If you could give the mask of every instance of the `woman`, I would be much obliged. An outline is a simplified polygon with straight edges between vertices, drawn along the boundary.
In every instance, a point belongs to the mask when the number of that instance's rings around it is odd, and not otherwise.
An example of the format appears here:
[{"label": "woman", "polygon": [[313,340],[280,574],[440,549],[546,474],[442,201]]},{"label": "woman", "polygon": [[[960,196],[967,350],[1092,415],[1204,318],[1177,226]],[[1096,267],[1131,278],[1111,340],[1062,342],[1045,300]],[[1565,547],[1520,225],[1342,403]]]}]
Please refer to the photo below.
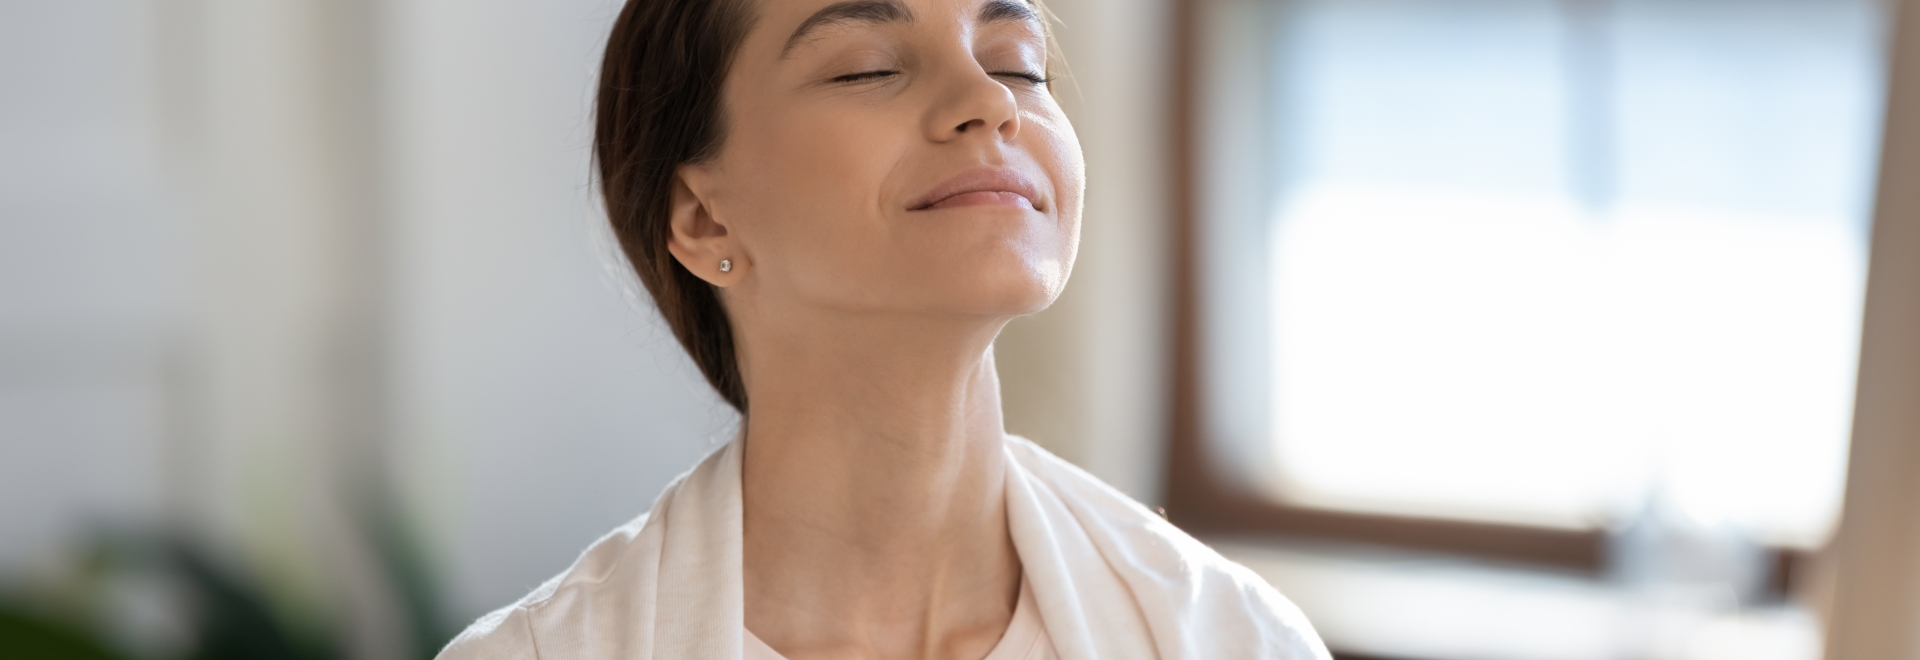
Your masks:
[{"label": "woman", "polygon": [[1009,318],[1042,310],[1061,293],[1076,253],[1084,178],[1077,140],[1048,89],[1046,23],[1031,0],[630,0],[614,25],[601,75],[596,133],[598,173],[616,235],[669,325],[722,397],[744,415],[741,434],[667,489],[650,512],[594,544],[573,567],[514,605],[484,617],[442,652],[447,658],[909,658],[1023,660],[1030,658],[1326,658],[1326,651],[1295,609],[1264,583],[1092,477],[1004,431],[991,343]]}]

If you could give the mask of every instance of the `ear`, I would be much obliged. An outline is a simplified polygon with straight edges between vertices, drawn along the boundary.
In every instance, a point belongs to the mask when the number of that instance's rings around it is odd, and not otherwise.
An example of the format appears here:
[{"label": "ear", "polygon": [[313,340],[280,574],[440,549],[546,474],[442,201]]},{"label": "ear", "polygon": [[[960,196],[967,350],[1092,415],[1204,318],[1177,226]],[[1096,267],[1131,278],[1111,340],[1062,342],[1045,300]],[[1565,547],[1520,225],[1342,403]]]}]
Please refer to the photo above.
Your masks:
[{"label": "ear", "polygon": [[[670,222],[671,229],[667,249],[690,272],[715,286],[728,287],[740,281],[747,267],[747,260],[740,249],[734,233],[715,216],[705,193],[710,173],[697,166],[683,165],[677,171],[672,184]],[[723,260],[729,268],[723,272]]]}]

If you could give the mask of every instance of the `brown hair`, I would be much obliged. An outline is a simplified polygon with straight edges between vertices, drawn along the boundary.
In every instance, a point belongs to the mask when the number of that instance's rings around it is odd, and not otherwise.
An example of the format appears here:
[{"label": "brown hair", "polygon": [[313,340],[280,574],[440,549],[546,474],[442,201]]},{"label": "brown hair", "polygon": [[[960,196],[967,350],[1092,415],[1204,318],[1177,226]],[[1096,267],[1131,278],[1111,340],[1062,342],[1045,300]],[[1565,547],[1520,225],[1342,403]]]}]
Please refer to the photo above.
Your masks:
[{"label": "brown hair", "polygon": [[723,400],[744,414],[748,403],[735,352],[732,329],[715,288],[686,269],[665,249],[671,237],[670,206],[677,167],[713,157],[725,135],[721,88],[734,55],[752,21],[745,0],[628,0],[613,26],[600,72],[596,112],[594,159],[611,226],[624,253],[679,342]]}]

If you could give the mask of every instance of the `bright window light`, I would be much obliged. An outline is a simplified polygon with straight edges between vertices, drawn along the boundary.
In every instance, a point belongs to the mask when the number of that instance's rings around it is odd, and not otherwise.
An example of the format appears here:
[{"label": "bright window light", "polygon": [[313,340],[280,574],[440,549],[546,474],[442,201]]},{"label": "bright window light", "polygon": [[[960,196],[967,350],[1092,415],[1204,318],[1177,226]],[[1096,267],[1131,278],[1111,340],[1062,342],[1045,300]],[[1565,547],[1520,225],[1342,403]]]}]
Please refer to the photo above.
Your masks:
[{"label": "bright window light", "polygon": [[1658,495],[1701,522],[1736,526],[1763,542],[1808,547],[1824,542],[1837,516],[1844,479],[1866,258],[1865,230],[1879,122],[1881,21],[1876,3],[1849,0],[1562,2],[1538,0],[1302,0],[1284,15],[1279,91],[1285,185],[1268,232],[1270,488],[1282,498],[1318,507],[1586,528],[1628,518]]}]

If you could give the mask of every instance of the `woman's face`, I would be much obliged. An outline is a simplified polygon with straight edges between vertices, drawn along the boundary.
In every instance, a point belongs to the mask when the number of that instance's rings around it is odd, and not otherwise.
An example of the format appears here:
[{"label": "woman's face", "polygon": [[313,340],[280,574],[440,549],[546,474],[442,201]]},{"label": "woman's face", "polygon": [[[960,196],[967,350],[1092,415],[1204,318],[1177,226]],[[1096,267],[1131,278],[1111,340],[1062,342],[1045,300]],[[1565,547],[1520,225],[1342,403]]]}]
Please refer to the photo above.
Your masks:
[{"label": "woman's face", "polygon": [[[1048,70],[1042,16],[1024,0],[753,0],[755,18],[733,62],[723,90],[725,137],[715,159],[682,167],[675,197],[673,253],[694,273],[726,288],[729,307],[802,305],[848,311],[939,313],[1001,317],[1039,311],[1059,295],[1076,253],[1085,169],[1075,135],[1043,80]],[[718,270],[721,258],[733,263],[730,273]]]}]

